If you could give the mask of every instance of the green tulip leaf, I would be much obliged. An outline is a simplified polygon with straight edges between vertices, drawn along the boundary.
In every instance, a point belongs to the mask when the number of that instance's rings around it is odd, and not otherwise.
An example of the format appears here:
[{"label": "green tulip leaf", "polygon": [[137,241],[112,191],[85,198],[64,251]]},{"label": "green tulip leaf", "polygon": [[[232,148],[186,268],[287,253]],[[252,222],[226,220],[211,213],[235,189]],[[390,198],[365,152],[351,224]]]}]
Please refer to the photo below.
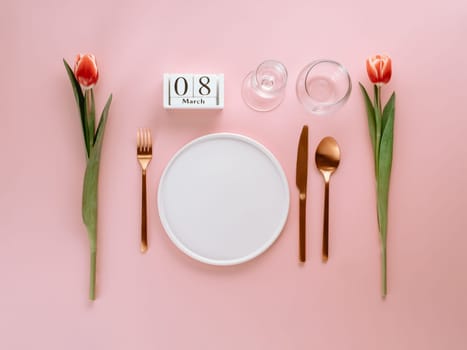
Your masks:
[{"label": "green tulip leaf", "polygon": [[383,111],[382,120],[382,132],[384,132],[385,127],[389,118],[389,115],[392,114],[394,115],[395,101],[395,93],[393,92],[390,98],[386,104]]},{"label": "green tulip leaf", "polygon": [[102,142],[103,136],[105,129],[105,127],[107,120],[109,110],[112,99],[112,95],[110,95],[108,100],[104,108],[100,118],[96,133],[95,132],[95,137],[93,141],[93,145],[96,146],[96,145],[99,141],[100,143],[99,147],[102,147]]},{"label": "green tulip leaf", "polygon": [[89,158],[91,149],[90,141],[88,137],[89,133],[89,129],[88,124],[86,113],[86,105],[85,98],[80,85],[75,76],[71,68],[65,59],[63,59],[64,64],[69,78],[72,86],[76,102],[79,108],[82,128],[84,139],[87,157]]},{"label": "green tulip leaf", "polygon": [[87,163],[83,186],[82,211],[83,221],[88,228],[88,232],[91,246],[91,250],[95,251],[96,243],[97,215],[97,201],[98,181],[100,158],[103,141],[104,131],[112,98],[112,94],[108,100],[100,118],[98,129],[96,133],[93,147],[91,149],[91,153]]},{"label": "green tulip leaf", "polygon": [[373,106],[373,104],[365,88],[361,83],[359,83],[364,99],[368,121],[369,130],[370,134],[370,137],[373,149],[373,152],[376,156],[376,151],[375,147],[376,143],[376,133],[375,114],[375,110]]},{"label": "green tulip leaf", "polygon": [[98,183],[100,159],[105,128],[112,98],[111,94],[103,110],[95,136],[94,137],[90,155],[88,160],[84,178],[82,202],[82,213],[83,221],[87,228],[90,245],[91,255],[90,293],[90,299],[94,301],[95,295],[95,283],[97,240],[98,197]]},{"label": "green tulip leaf", "polygon": [[395,114],[395,96],[394,92],[385,109],[385,118],[386,118],[384,130],[382,134],[380,147],[379,160],[379,164],[377,182],[378,208],[378,217],[379,221],[381,238],[383,243],[386,244],[387,232],[388,202],[393,153],[394,116]]}]

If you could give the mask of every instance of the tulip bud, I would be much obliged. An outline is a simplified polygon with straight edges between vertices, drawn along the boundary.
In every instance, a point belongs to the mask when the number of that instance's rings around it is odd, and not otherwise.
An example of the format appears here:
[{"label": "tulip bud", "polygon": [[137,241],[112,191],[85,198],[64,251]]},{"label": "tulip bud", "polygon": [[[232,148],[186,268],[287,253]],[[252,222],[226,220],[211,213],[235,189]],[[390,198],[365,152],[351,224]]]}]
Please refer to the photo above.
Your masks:
[{"label": "tulip bud", "polygon": [[97,83],[99,74],[98,73],[97,64],[94,55],[90,54],[78,54],[75,61],[74,72],[76,78],[84,90],[85,89],[89,89],[93,87]]},{"label": "tulip bud", "polygon": [[389,82],[391,78],[392,70],[391,58],[386,55],[378,55],[380,54],[367,58],[366,62],[366,66],[369,78],[373,83],[378,84],[385,84]]}]

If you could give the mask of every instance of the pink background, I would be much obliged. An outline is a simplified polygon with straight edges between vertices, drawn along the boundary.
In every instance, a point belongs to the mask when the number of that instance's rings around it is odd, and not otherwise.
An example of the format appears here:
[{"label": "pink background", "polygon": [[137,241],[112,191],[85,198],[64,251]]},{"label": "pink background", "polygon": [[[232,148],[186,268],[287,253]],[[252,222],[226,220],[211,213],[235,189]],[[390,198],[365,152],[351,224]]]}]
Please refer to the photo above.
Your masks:
[{"label": "pink background", "polygon": [[[369,0],[343,1],[142,1],[41,1],[5,0],[1,3],[0,114],[0,349],[453,349],[467,349],[467,292],[466,251],[467,199],[466,38],[467,4],[463,1],[392,1],[379,5]],[[288,222],[280,238],[265,254],[248,263],[233,267],[211,267],[194,261],[176,249],[163,230],[157,214],[156,193],[160,175],[172,155],[187,142],[202,135],[221,131],[242,133],[261,142],[275,154],[286,172],[291,192],[291,207]],[[96,54],[102,75],[96,90],[99,111],[110,93],[114,94],[101,162],[98,276],[98,298],[93,304],[87,300],[89,251],[86,232],[81,220],[81,187],[85,164],[80,122],[62,59],[72,62],[78,51]],[[380,297],[380,267],[371,148],[358,80],[370,88],[364,67],[366,56],[385,51],[393,57],[393,78],[384,94],[397,90],[394,161],[389,216],[389,294],[385,302]],[[321,137],[333,135],[341,145],[343,159],[331,185],[331,258],[326,265],[320,261],[323,180],[313,166],[309,170],[308,235],[309,261],[302,267],[297,262],[298,196],[295,186],[295,164],[298,135],[303,124],[310,125],[310,149],[313,153]],[[330,117],[307,116],[295,95],[295,80],[301,68],[316,58],[333,58],[348,67],[355,87],[346,106]],[[225,108],[222,112],[166,112],[162,107],[162,73],[177,72],[224,72],[226,81]],[[249,110],[240,97],[242,77],[264,59],[278,59],[288,67],[289,77],[286,99],[278,109],[262,114]],[[149,171],[150,248],[146,256],[139,253],[140,197],[140,170],[136,161],[135,136],[138,127],[150,127],[154,134],[155,156]]]}]

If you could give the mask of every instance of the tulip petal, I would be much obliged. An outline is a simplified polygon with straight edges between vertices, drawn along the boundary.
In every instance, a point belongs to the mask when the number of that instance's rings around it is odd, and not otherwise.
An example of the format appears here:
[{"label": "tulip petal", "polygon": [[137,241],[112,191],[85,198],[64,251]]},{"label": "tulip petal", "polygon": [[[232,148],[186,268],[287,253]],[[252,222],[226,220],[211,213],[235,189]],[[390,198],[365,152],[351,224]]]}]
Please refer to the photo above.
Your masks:
[{"label": "tulip petal", "polygon": [[374,83],[378,82],[378,71],[376,65],[375,66],[376,61],[372,58],[368,58],[366,61],[366,66],[368,75],[371,81]]},{"label": "tulip petal", "polygon": [[391,78],[392,72],[392,64],[391,60],[389,56],[384,56],[381,72],[381,81],[385,84],[389,82]]}]

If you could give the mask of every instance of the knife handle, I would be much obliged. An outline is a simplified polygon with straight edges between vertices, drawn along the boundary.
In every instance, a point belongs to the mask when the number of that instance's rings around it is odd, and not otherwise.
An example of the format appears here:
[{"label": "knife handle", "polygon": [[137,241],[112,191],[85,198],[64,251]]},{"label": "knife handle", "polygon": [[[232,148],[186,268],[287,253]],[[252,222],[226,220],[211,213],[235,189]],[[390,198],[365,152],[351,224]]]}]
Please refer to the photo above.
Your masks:
[{"label": "knife handle", "polygon": [[306,197],[304,194],[300,194],[299,207],[299,259],[302,263],[306,261]]}]

